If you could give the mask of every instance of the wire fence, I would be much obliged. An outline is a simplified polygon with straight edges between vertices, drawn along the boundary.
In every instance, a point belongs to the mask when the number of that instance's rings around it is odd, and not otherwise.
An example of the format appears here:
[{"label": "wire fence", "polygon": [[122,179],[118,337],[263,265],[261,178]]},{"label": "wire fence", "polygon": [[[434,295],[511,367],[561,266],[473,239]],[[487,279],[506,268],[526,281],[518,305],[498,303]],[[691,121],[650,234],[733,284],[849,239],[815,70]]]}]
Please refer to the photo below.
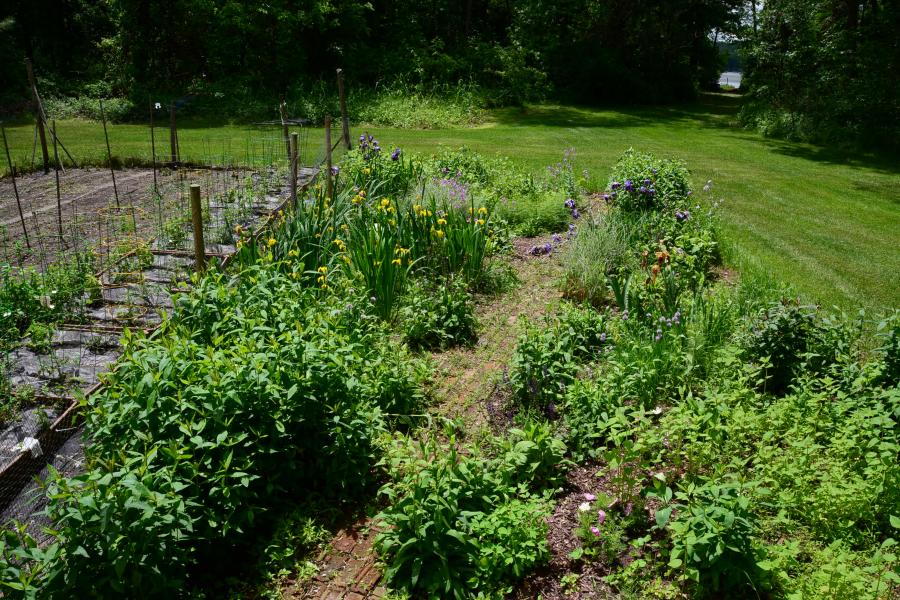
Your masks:
[{"label": "wire fence", "polygon": [[[196,267],[189,187],[200,185],[204,258],[225,262],[236,250],[236,227],[259,231],[290,199],[291,163],[283,127],[277,133],[264,128],[239,148],[210,136],[201,143],[193,139],[190,160],[162,161],[151,146],[148,167],[118,171],[70,168],[51,177],[37,173],[19,178],[17,192],[25,219],[5,209],[0,215],[0,254],[10,270],[35,278],[36,287],[48,287],[58,280],[61,267],[85,270],[90,265],[92,285],[68,304],[64,319],[47,328],[43,339],[35,340],[36,332],[5,349],[0,357],[0,380],[5,380],[4,416],[0,421],[0,521],[6,526],[24,522],[29,532],[43,543],[50,542],[44,483],[52,469],[67,477],[84,472],[86,435],[81,424],[82,397],[89,397],[102,388],[103,373],[110,371],[121,354],[120,337],[126,328],[152,331],[173,306],[172,293],[186,290]],[[302,123],[294,122],[288,128],[298,135],[298,188],[301,194],[316,179],[321,167],[348,136],[336,128],[316,140]],[[12,196],[9,183],[0,181],[0,196]]]}]

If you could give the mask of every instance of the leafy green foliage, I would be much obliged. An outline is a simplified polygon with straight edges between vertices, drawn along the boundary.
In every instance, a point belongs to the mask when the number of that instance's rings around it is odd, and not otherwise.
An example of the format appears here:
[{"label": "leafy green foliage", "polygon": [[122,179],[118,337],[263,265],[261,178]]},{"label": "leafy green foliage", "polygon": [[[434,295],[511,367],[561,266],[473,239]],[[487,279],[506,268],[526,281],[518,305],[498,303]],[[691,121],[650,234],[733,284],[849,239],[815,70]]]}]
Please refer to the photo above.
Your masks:
[{"label": "leafy green foliage", "polygon": [[378,516],[384,528],[376,540],[376,547],[387,563],[385,576],[392,585],[407,592],[452,598],[467,598],[478,593],[491,598],[530,569],[548,558],[544,517],[550,509],[547,501],[527,490],[539,488],[559,466],[565,448],[537,428],[516,432],[504,452],[495,459],[482,458],[469,449],[462,454],[452,434],[448,446],[438,444],[432,439],[419,445],[399,439],[387,460],[394,479],[380,491],[392,504]]},{"label": "leafy green foliage", "polygon": [[443,348],[472,342],[476,337],[476,321],[472,297],[467,291],[463,282],[457,279],[448,279],[438,286],[416,278],[410,285],[400,311],[400,320],[402,324],[406,341],[412,348]]},{"label": "leafy green foliage", "polygon": [[539,328],[525,321],[525,331],[517,342],[516,350],[510,364],[509,380],[517,405],[526,411],[555,416],[555,406],[562,398],[567,387],[574,381],[579,368],[579,363],[601,347],[606,339],[604,316],[591,310],[572,306],[564,308],[557,320],[550,320],[547,327]]},{"label": "leafy green foliage", "polygon": [[126,335],[124,355],[104,390],[91,398],[86,423],[92,439],[87,473],[72,479],[57,478],[50,483],[51,512],[58,524],[59,555],[41,583],[43,590],[85,594],[140,587],[154,595],[185,586],[189,564],[212,564],[289,498],[314,484],[323,495],[347,497],[370,483],[378,453],[376,438],[400,417],[418,410],[423,367],[393,342],[374,315],[363,313],[359,297],[326,296],[263,262],[244,269],[234,280],[215,272],[196,282],[196,290],[178,298],[173,316],[152,339]]}]

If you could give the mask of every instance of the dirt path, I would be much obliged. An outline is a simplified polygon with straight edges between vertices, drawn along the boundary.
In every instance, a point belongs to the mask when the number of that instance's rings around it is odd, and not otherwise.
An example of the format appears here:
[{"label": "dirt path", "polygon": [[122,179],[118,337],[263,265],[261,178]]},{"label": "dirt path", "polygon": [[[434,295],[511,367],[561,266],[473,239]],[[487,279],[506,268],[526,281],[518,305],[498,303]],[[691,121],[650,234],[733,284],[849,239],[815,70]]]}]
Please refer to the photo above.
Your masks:
[{"label": "dirt path", "polygon": [[[500,296],[484,299],[477,307],[480,337],[474,347],[453,349],[432,354],[435,380],[432,389],[435,402],[432,412],[452,418],[461,417],[466,421],[467,430],[473,432],[488,427],[487,402],[499,382],[515,348],[516,340],[521,330],[519,316],[536,318],[557,304],[561,298],[558,281],[563,269],[558,255],[530,256],[528,250],[537,243],[544,244],[547,240],[516,240],[516,251],[511,263],[521,283],[513,290]],[[308,582],[287,581],[280,590],[282,598],[301,600],[378,600],[388,592],[381,582],[382,575],[372,544],[376,535],[371,518],[364,518],[337,532],[325,552],[317,559],[318,573]]]}]

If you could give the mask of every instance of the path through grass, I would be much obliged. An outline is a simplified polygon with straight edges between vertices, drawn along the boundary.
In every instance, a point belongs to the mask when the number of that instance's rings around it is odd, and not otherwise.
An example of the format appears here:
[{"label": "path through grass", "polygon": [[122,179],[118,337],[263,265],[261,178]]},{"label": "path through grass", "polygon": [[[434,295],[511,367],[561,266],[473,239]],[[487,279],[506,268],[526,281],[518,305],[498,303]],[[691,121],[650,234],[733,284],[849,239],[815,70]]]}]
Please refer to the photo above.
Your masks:
[{"label": "path through grass", "polygon": [[[737,98],[725,95],[708,95],[698,104],[680,107],[606,110],[561,106],[544,106],[493,111],[491,121],[481,127],[424,131],[370,127],[385,146],[399,146],[410,152],[433,153],[440,147],[467,146],[488,155],[508,155],[536,173],[559,160],[565,147],[575,147],[579,168],[588,169],[594,182],[602,183],[615,160],[629,147],[684,159],[692,170],[695,186],[712,179],[714,194],[721,199],[731,263],[760,265],[805,295],[825,305],[836,304],[848,309],[900,307],[900,158],[843,153],[811,146],[768,140],[736,126]],[[242,126],[212,126],[203,122],[184,122],[179,133],[183,159],[207,160],[230,155],[238,160],[279,156],[276,130]],[[76,157],[101,158],[105,150],[100,124],[66,120],[59,124],[60,135]],[[114,125],[110,133],[115,155],[149,158],[149,133],[146,126]],[[22,124],[9,130],[14,157],[23,162],[30,161],[32,126]],[[321,130],[307,130],[306,157],[318,157]],[[167,130],[159,129],[158,147],[167,148]]]}]

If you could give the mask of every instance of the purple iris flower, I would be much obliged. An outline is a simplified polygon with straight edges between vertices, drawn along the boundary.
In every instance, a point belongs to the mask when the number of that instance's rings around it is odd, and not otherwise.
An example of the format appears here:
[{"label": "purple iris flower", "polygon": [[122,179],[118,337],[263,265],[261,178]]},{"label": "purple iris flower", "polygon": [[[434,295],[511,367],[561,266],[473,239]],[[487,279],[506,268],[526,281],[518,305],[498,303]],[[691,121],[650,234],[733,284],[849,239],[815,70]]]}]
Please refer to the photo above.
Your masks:
[{"label": "purple iris flower", "polygon": [[565,200],[565,207],[569,209],[574,209],[576,204],[575,200],[570,198]]},{"label": "purple iris flower", "polygon": [[580,214],[577,208],[575,209],[573,209],[571,214],[574,219],[576,219],[580,218]]},{"label": "purple iris flower", "polygon": [[617,181],[613,181],[610,186],[611,190],[616,190],[622,185]]},{"label": "purple iris flower", "polygon": [[600,339],[601,343],[605,343],[607,338],[606,333],[601,333]]},{"label": "purple iris flower", "polygon": [[644,179],[642,182],[644,186],[648,186],[648,187],[652,184],[652,180],[648,179]]},{"label": "purple iris flower", "polygon": [[656,192],[655,188],[652,188],[652,187],[648,189],[648,195],[653,196],[654,196]]},{"label": "purple iris flower", "polygon": [[553,243],[557,244],[561,243],[562,239],[560,235],[558,234],[553,234],[552,239]]},{"label": "purple iris flower", "polygon": [[398,146],[391,154],[391,160],[396,162],[399,158],[401,153],[401,150]]},{"label": "purple iris flower", "polygon": [[338,166],[332,166],[331,168],[331,172],[333,176],[339,175],[338,174],[340,170]]},{"label": "purple iris flower", "polygon": [[630,180],[626,180],[624,183],[624,187],[626,191],[631,192],[635,191],[634,190],[634,183]]},{"label": "purple iris flower", "polygon": [[648,192],[648,188],[644,186],[639,187],[639,191],[641,194],[645,194]]},{"label": "purple iris flower", "polygon": [[608,194],[603,194],[602,197],[605,202],[608,203],[611,201],[611,196]]}]

